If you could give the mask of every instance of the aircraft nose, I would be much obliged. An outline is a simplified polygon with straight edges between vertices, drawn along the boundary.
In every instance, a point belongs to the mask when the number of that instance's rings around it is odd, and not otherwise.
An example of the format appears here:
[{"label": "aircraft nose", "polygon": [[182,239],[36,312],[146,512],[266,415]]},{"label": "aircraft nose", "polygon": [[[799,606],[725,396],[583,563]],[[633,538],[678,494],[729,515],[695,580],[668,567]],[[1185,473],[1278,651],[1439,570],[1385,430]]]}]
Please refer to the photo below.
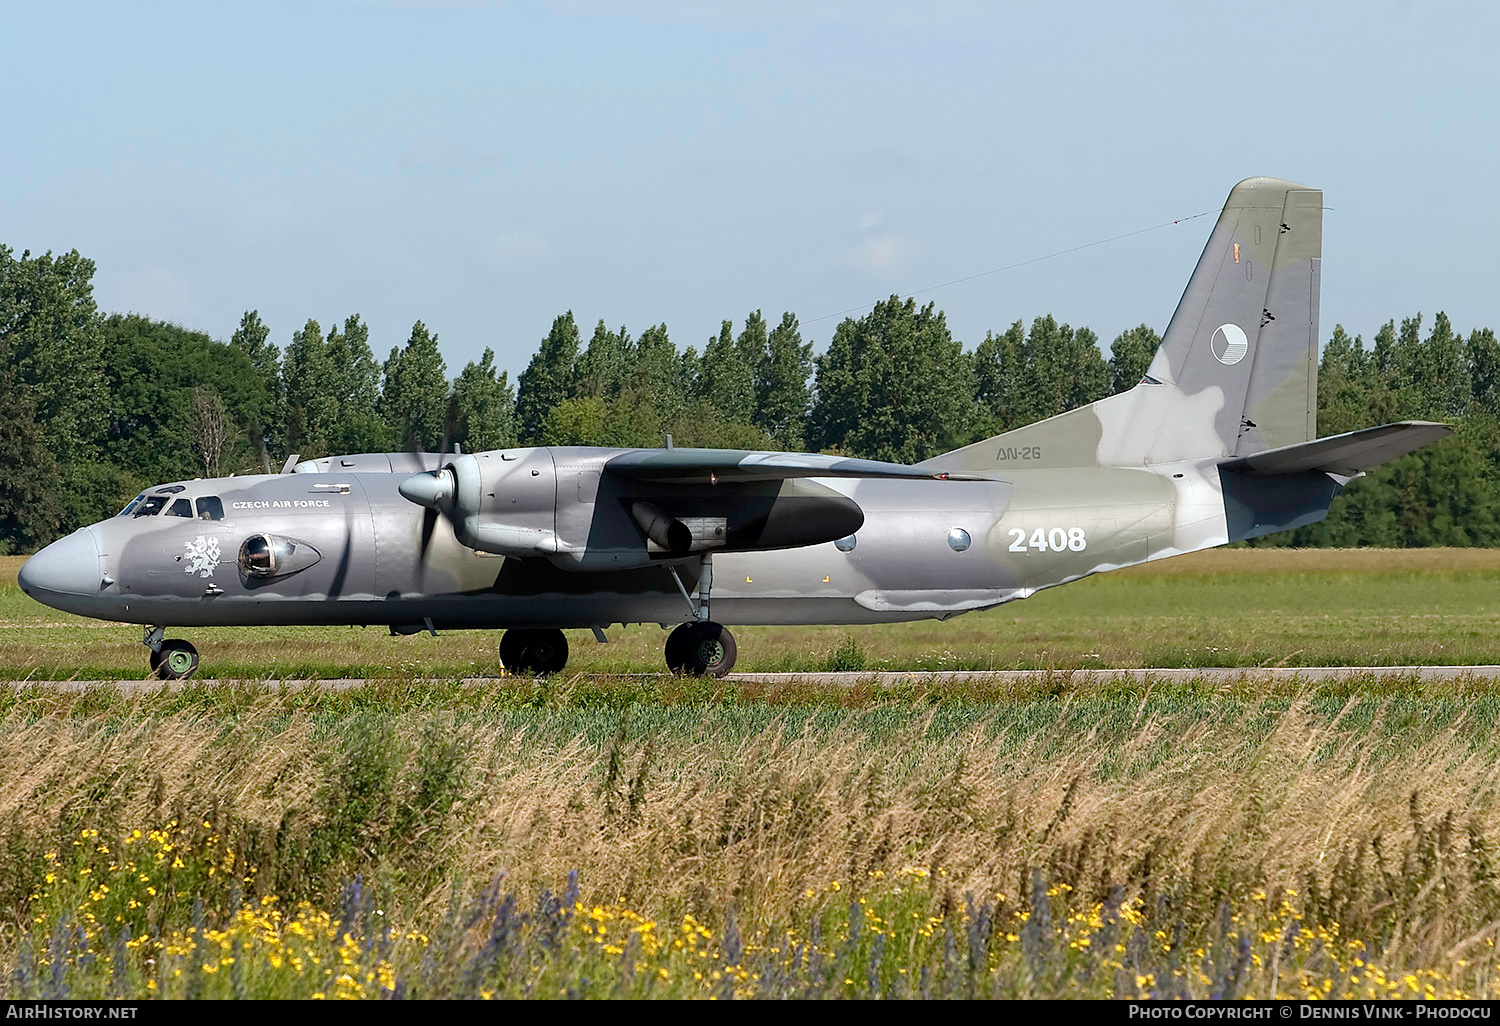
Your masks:
[{"label": "aircraft nose", "polygon": [[22,567],[18,576],[19,586],[28,596],[50,605],[59,606],[55,599],[68,596],[95,597],[100,590],[102,579],[100,567],[100,550],[96,534],[92,528],[84,528],[48,545],[29,559]]}]

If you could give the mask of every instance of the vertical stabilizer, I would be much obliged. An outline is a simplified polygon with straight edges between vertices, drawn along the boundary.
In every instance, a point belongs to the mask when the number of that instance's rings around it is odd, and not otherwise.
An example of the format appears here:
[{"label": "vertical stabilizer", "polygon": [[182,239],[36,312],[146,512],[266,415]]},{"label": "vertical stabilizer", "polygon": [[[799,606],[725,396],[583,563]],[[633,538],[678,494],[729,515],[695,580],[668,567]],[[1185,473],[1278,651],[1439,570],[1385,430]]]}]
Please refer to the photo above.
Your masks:
[{"label": "vertical stabilizer", "polygon": [[984,472],[1020,467],[1136,466],[1206,458],[1240,456],[1315,439],[1317,341],[1323,195],[1317,190],[1273,178],[1250,178],[1233,187],[1143,382],[1126,392],[926,461],[923,466]]},{"label": "vertical stabilizer", "polygon": [[1193,455],[1242,455],[1315,438],[1318,288],[1322,227],[1322,192],[1276,179],[1252,178],[1238,184],[1232,191],[1153,360],[1147,376],[1173,386],[1179,397],[1166,411],[1169,421],[1202,394],[1222,393],[1224,403],[1214,421],[1215,437],[1223,452],[1200,452]]}]

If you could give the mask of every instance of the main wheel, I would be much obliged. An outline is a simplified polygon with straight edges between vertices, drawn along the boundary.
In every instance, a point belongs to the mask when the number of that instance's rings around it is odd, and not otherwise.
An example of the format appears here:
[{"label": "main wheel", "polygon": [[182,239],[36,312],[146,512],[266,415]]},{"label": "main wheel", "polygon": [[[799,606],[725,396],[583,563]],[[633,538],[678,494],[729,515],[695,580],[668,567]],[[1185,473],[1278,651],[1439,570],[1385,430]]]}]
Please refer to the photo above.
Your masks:
[{"label": "main wheel", "polygon": [[163,642],[159,651],[151,653],[152,670],[159,679],[166,680],[184,679],[192,675],[199,666],[199,656],[194,646],[187,641],[172,639]]},{"label": "main wheel", "polygon": [[668,668],[674,673],[701,676],[724,677],[732,668],[737,658],[737,648],[732,634],[720,624],[708,620],[679,625],[669,636],[665,651]]},{"label": "main wheel", "polygon": [[500,656],[503,666],[512,673],[529,673],[541,676],[559,672],[565,667],[568,657],[568,644],[565,636],[560,629],[537,629],[517,628],[506,631],[500,642]]},{"label": "main wheel", "polygon": [[669,634],[666,641],[664,654],[666,663],[669,671],[675,674],[686,673],[687,655],[687,649],[692,628],[696,625],[692,623],[683,623],[674,628]]}]

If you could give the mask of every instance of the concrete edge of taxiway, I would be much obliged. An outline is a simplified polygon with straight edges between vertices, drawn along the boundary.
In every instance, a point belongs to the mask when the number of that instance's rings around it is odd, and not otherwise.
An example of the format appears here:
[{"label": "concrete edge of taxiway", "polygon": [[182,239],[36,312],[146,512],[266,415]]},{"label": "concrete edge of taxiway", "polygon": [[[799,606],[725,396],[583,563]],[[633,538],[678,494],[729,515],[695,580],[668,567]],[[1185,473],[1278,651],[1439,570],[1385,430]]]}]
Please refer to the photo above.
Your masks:
[{"label": "concrete edge of taxiway", "polygon": [[[1500,678],[1500,665],[1457,666],[1272,667],[1146,668],[1050,670],[799,672],[730,674],[728,683],[819,686],[833,688],[919,686],[977,686],[1005,684],[1065,683],[1075,687],[1093,684],[1171,682],[1239,683],[1244,682],[1335,682],[1361,677],[1439,682],[1490,681]],[[35,687],[61,691],[80,691],[92,688],[117,689],[125,693],[146,692],[196,685],[253,686],[290,689],[317,687],[328,690],[356,689],[372,682],[364,678],[260,680],[217,678],[196,678],[190,681],[124,680],[12,681],[11,688]],[[460,683],[476,687],[497,685],[516,678],[496,676],[463,678]],[[656,674],[597,675],[615,679],[648,681],[660,677]]]}]

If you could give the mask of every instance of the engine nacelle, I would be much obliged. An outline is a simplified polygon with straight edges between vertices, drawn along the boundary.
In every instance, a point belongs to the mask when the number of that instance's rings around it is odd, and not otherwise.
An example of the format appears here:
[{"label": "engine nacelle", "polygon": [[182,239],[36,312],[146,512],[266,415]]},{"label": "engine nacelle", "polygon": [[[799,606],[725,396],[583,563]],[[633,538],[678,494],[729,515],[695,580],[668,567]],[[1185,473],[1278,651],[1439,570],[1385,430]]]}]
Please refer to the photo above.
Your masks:
[{"label": "engine nacelle", "polygon": [[413,475],[398,485],[402,496],[446,516],[459,543],[476,550],[517,558],[545,558],[567,570],[631,569],[716,551],[757,551],[819,544],[852,534],[863,525],[863,512],[851,498],[814,480],[801,479],[680,483],[649,482],[613,476],[603,468],[619,450],[556,450],[547,447],[486,452],[452,457],[437,471]]},{"label": "engine nacelle", "polygon": [[560,550],[555,526],[558,495],[555,463],[548,447],[489,452],[456,457],[447,464],[455,479],[455,501],[452,515],[455,534],[463,544],[482,551],[518,557],[553,556]]},{"label": "engine nacelle", "polygon": [[398,489],[405,498],[442,513],[450,520],[456,537],[463,544],[476,550],[520,558],[553,556],[560,550],[556,530],[557,486],[555,465],[549,448],[533,448],[455,456],[437,471],[415,475],[401,482]]}]

